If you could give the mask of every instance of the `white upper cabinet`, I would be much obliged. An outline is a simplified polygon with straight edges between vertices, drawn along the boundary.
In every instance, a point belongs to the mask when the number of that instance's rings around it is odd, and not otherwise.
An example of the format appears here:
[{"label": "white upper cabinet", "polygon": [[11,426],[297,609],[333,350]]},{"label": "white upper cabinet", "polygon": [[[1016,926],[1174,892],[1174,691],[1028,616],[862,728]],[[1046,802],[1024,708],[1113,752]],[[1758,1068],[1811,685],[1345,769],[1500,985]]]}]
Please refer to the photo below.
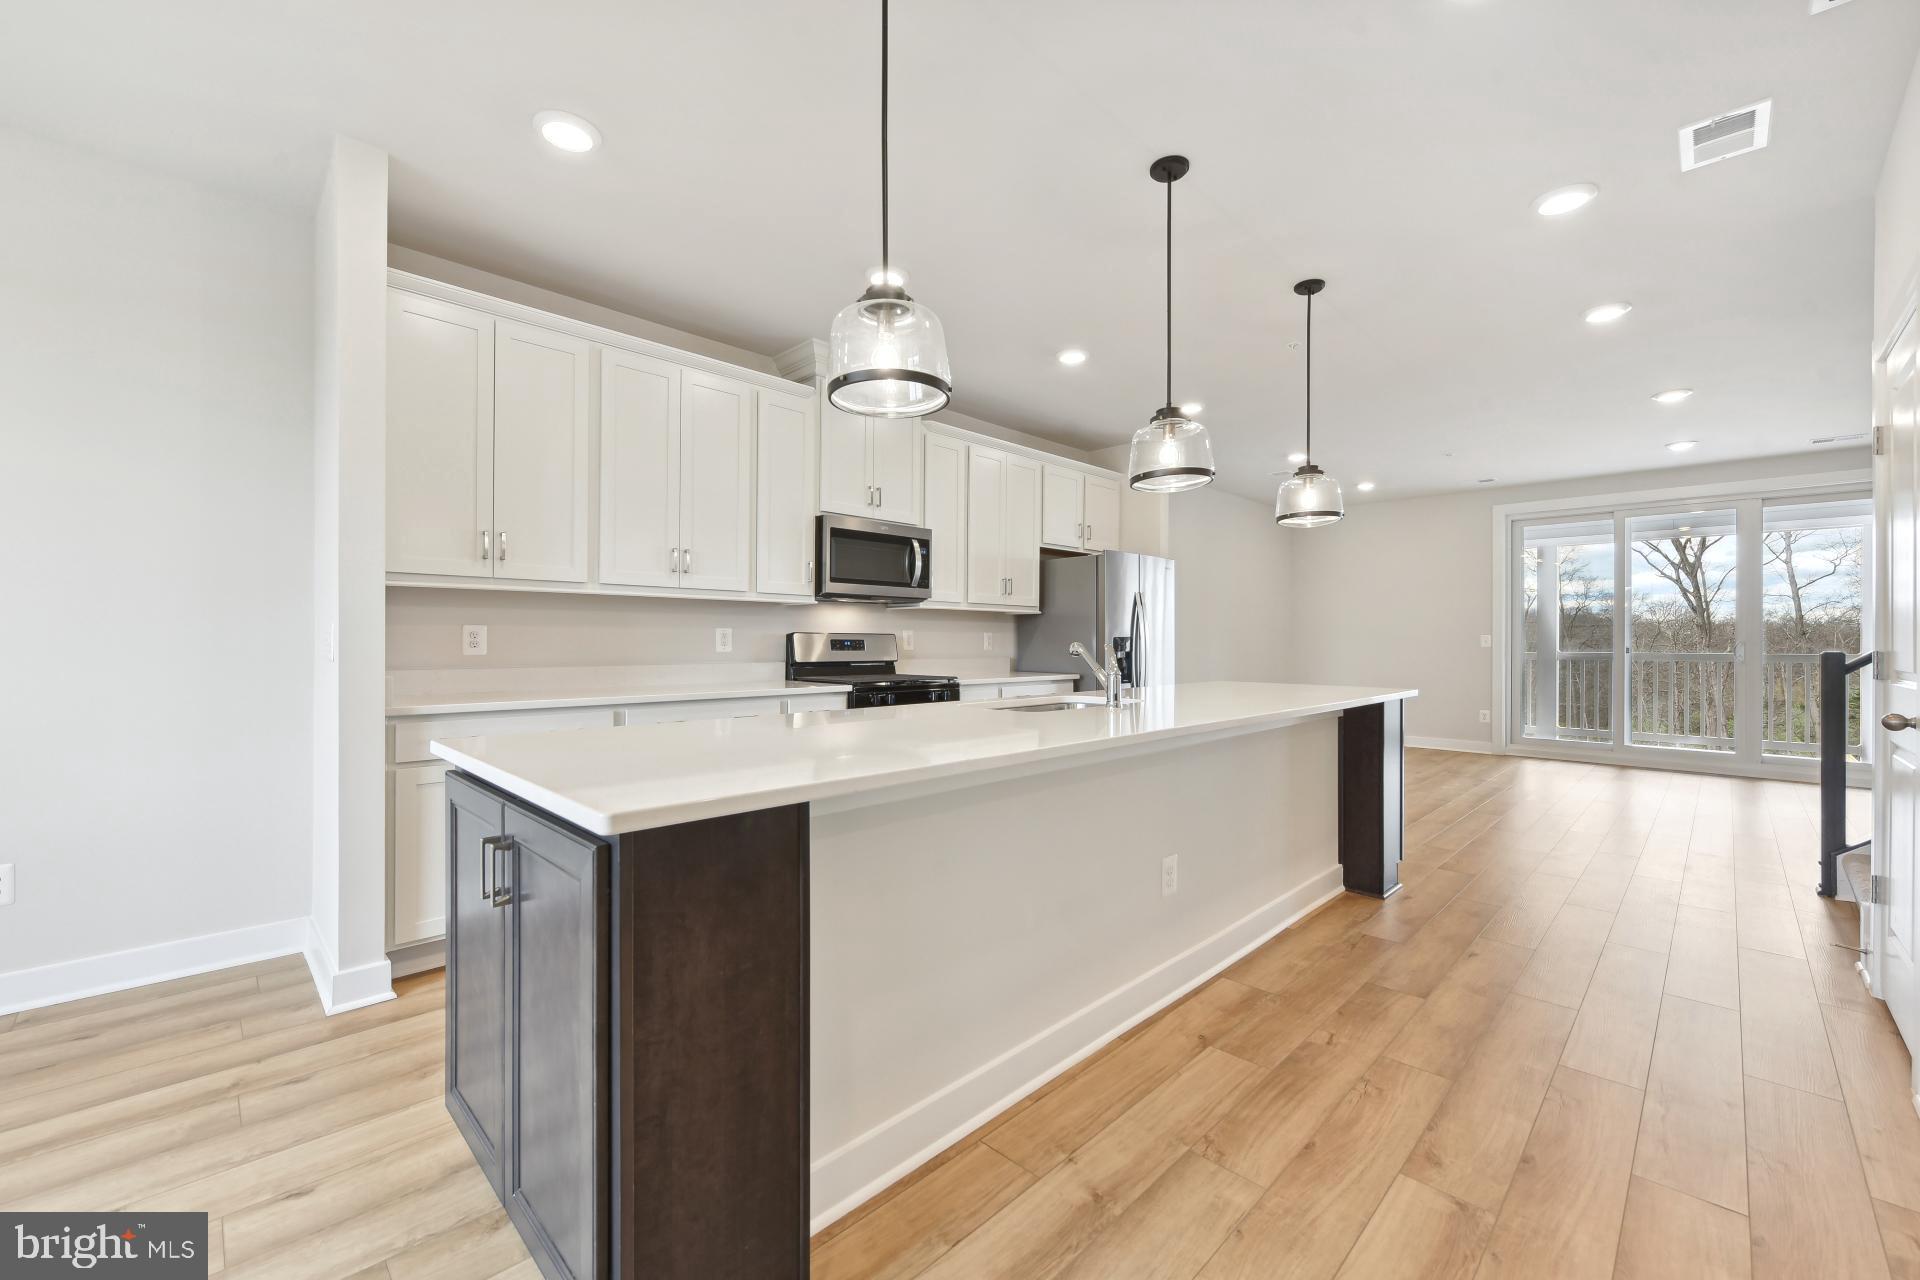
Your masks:
[{"label": "white upper cabinet", "polygon": [[903,523],[919,523],[918,486],[921,470],[920,455],[924,433],[923,425],[916,420],[871,419],[869,423],[870,467],[875,496],[872,518]]},{"label": "white upper cabinet", "polygon": [[690,369],[682,371],[680,467],[680,585],[688,589],[742,591],[750,590],[753,486],[753,390],[744,383]]},{"label": "white upper cabinet", "polygon": [[746,592],[750,588],[753,466],[752,462],[754,393],[746,384],[625,351],[601,349],[600,581],[606,584]]},{"label": "white upper cabinet", "polygon": [[1047,463],[1043,469],[1043,517],[1041,541],[1048,546],[1078,550],[1083,546],[1084,528],[1083,506],[1085,477],[1081,472]]},{"label": "white upper cabinet", "polygon": [[646,356],[605,348],[601,352],[600,445],[599,580],[609,584],[669,588],[678,585],[679,568],[681,372],[678,366]]},{"label": "white upper cabinet", "polygon": [[1089,551],[1115,550],[1119,548],[1121,484],[1117,479],[1088,475],[1084,481],[1083,521],[1084,525],[1082,545]]},{"label": "white upper cabinet", "polygon": [[924,524],[931,532],[931,602],[965,603],[968,597],[967,560],[967,446],[962,442],[928,431],[924,439]]},{"label": "white upper cabinet", "polygon": [[979,446],[968,446],[967,600],[976,604],[1005,606],[1008,599],[1005,530],[1006,454]]},{"label": "white upper cabinet", "polygon": [[495,321],[493,555],[494,577],[536,581],[585,583],[588,576],[589,441],[588,426],[588,370],[591,347],[585,341],[507,320]]},{"label": "white upper cabinet", "polygon": [[759,394],[757,453],[757,547],[754,589],[761,593],[812,599],[815,593],[814,552],[817,506],[817,432],[815,428],[815,398],[804,394],[785,394],[763,390]]},{"label": "white upper cabinet", "polygon": [[1042,512],[1042,467],[1030,458],[983,446],[968,446],[968,602],[1008,608],[1037,607],[1039,599],[1039,541]]},{"label": "white upper cabinet", "polygon": [[1041,519],[1042,515],[1042,465],[1028,458],[1010,455],[1006,459],[1004,552],[1008,586],[1007,605],[1038,608]]},{"label": "white upper cabinet", "polygon": [[490,578],[494,491],[494,319],[479,312],[398,291],[388,292],[387,567],[392,572]]},{"label": "white upper cabinet", "polygon": [[820,500],[822,510],[903,523],[916,523],[919,513],[918,490],[922,428],[919,421],[866,418],[837,409],[822,396],[821,404],[821,477]]}]

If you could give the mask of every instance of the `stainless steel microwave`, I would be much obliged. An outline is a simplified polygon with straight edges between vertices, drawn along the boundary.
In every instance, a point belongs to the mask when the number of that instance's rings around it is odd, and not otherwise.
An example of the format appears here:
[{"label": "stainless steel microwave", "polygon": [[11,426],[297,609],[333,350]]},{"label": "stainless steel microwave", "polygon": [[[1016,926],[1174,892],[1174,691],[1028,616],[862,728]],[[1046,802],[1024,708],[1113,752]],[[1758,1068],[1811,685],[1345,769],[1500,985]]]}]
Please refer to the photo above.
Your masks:
[{"label": "stainless steel microwave", "polygon": [[818,517],[816,559],[818,570],[816,597],[821,600],[908,604],[929,599],[931,592],[931,531],[926,528],[824,512]]}]

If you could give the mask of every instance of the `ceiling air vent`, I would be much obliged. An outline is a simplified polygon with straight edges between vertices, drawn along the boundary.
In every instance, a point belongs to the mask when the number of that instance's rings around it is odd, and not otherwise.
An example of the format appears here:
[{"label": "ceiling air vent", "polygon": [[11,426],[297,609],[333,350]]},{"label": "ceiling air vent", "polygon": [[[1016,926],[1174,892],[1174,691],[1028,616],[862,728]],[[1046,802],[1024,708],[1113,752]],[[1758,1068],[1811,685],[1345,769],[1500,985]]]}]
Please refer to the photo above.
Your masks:
[{"label": "ceiling air vent", "polygon": [[1771,99],[1680,129],[1679,134],[1682,171],[1695,169],[1765,147],[1770,136]]},{"label": "ceiling air vent", "polygon": [[1816,15],[1838,7],[1850,0],[1809,0],[1811,13]]}]

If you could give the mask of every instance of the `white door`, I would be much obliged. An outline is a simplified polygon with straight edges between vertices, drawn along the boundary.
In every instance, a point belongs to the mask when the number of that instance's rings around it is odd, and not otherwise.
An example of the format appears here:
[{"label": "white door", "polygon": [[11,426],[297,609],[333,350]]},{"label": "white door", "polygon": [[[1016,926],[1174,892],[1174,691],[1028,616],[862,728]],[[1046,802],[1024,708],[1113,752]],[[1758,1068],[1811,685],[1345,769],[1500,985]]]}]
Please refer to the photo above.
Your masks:
[{"label": "white door", "polygon": [[482,313],[398,291],[388,291],[387,569],[394,572],[481,577],[491,576],[494,479],[494,320]]},{"label": "white door", "polygon": [[393,827],[389,871],[390,897],[389,946],[398,947],[439,938],[445,934],[446,890],[445,780],[447,764],[422,764],[398,767],[391,772],[393,791],[391,811]]},{"label": "white door", "polygon": [[966,556],[967,471],[966,446],[960,442],[928,432],[924,441],[924,525],[932,532],[931,549],[930,599],[935,602],[964,603],[967,597]]},{"label": "white door", "polygon": [[589,478],[588,377],[590,345],[582,340],[504,319],[496,321],[494,420],[494,577],[583,584],[587,579]]},{"label": "white door", "polygon": [[[1882,569],[1874,705],[1879,712],[1920,720],[1920,474],[1920,323],[1912,311],[1884,350],[1876,371],[1876,396],[1883,430],[1875,465],[1875,522]],[[1894,731],[1869,727],[1881,736],[1875,760],[1876,819],[1871,853],[1874,875],[1883,878],[1883,901],[1872,910],[1872,949],[1877,967],[1876,984],[1909,1047],[1920,1046],[1920,981],[1915,961],[1920,923],[1916,921],[1915,842],[1920,836],[1920,727]]]},{"label": "white door", "polygon": [[1042,541],[1049,545],[1064,548],[1078,548],[1082,546],[1084,529],[1083,504],[1085,477],[1083,473],[1047,463],[1043,475],[1043,510]]},{"label": "white door", "polygon": [[760,592],[812,599],[815,589],[813,569],[817,498],[814,398],[763,390],[759,392],[756,482],[757,553],[755,559],[755,589]]},{"label": "white door", "polygon": [[918,483],[920,476],[920,442],[924,430],[917,420],[894,420],[874,419],[869,423],[871,477],[874,490],[874,504],[871,514],[874,519],[913,524],[919,520]]},{"label": "white door", "polygon": [[1006,456],[997,450],[968,446],[967,557],[968,602],[986,605],[1006,605],[1008,592],[1005,541]]},{"label": "white door", "polygon": [[681,369],[676,365],[641,355],[602,347],[600,411],[600,582],[620,585],[670,587],[678,584]]},{"label": "white door", "polygon": [[1120,486],[1119,481],[1087,475],[1084,484],[1084,535],[1082,544],[1088,551],[1118,550],[1120,529]]},{"label": "white door", "polygon": [[1005,523],[1004,542],[1008,593],[1006,603],[1014,606],[1037,607],[1039,603],[1040,536],[1042,513],[1042,469],[1040,464],[1024,458],[1009,455],[1006,461]]},{"label": "white door", "polygon": [[820,400],[821,434],[821,479],[820,504],[823,510],[865,517],[874,515],[869,460],[869,419],[837,409],[822,396]]},{"label": "white door", "polygon": [[745,591],[749,589],[753,471],[752,460],[753,392],[746,384],[700,371],[683,370],[681,382],[680,510],[681,586],[709,590]]}]

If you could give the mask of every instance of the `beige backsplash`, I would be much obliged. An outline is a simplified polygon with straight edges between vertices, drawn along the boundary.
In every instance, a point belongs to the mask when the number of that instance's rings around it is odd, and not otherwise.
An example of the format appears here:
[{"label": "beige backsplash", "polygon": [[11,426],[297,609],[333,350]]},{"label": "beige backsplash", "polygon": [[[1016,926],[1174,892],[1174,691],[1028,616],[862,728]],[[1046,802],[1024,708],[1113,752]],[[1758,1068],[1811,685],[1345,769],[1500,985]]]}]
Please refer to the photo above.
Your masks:
[{"label": "beige backsplash", "polygon": [[[599,667],[707,663],[778,664],[784,661],[784,638],[789,631],[914,631],[915,647],[906,657],[924,669],[931,659],[951,659],[949,675],[994,674],[1015,665],[1015,622],[1007,615],[842,604],[795,605],[390,586],[387,595],[387,666],[389,671],[449,668]],[[488,627],[488,653],[478,658],[461,655],[460,629],[470,623]],[[732,653],[714,653],[714,629],[732,628]],[[982,636],[991,633],[992,649],[986,649]]]}]

